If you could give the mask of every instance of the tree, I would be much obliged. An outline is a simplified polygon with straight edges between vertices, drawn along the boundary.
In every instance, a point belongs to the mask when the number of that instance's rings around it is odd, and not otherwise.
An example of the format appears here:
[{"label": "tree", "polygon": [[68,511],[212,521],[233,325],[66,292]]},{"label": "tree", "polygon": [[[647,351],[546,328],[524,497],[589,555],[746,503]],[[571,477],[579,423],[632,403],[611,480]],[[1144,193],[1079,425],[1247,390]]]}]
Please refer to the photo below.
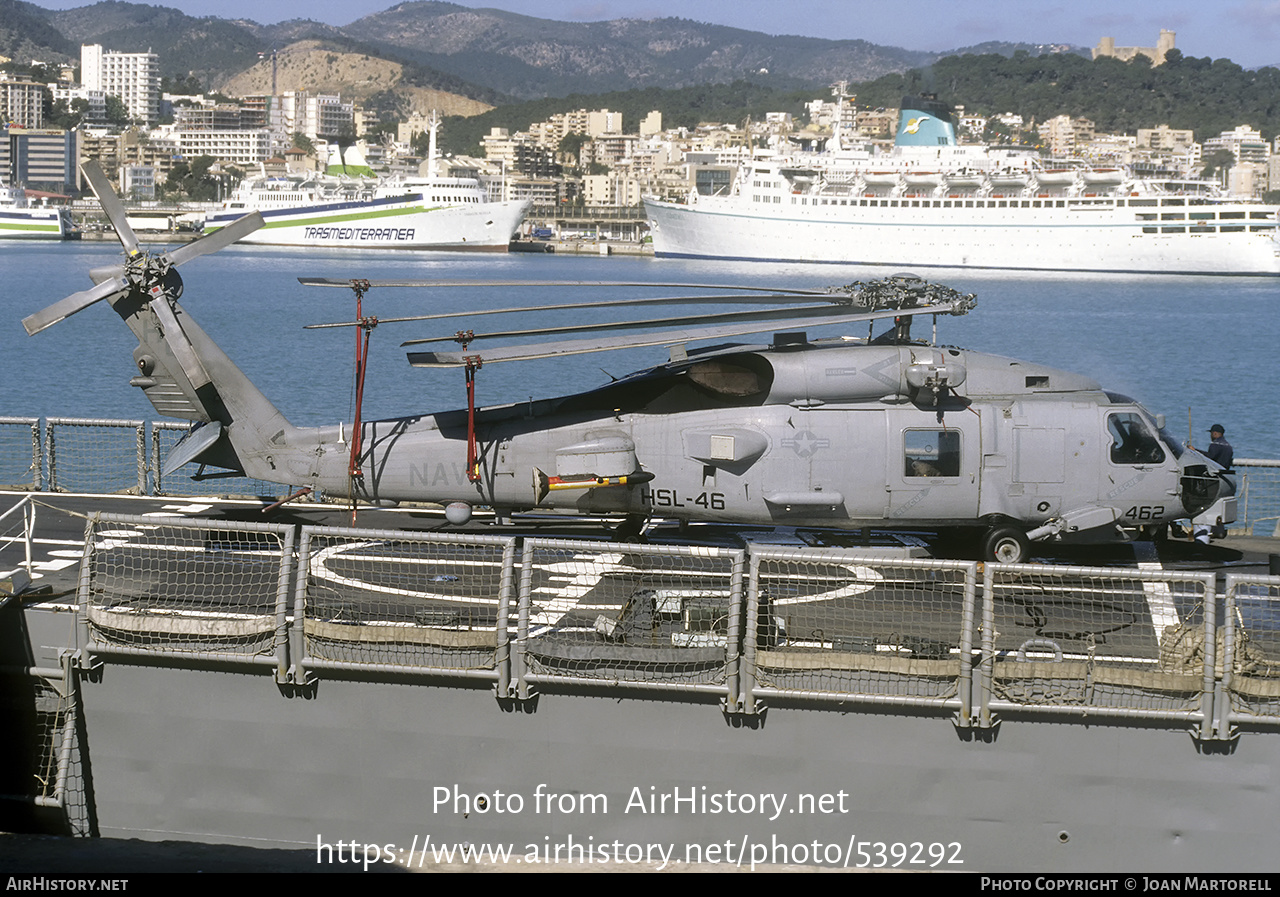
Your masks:
[{"label": "tree", "polygon": [[88,100],[77,98],[68,103],[64,100],[56,100],[46,116],[47,125],[52,128],[64,130],[73,130],[85,120],[89,107]]},{"label": "tree", "polygon": [[218,196],[218,180],[208,173],[215,162],[213,157],[202,155],[190,161],[181,161],[174,165],[164,185],[163,192],[168,198],[183,197],[195,201],[214,201]]},{"label": "tree", "polygon": [[105,99],[106,115],[106,119],[109,124],[122,125],[127,125],[130,121],[130,113],[128,108],[124,102],[118,97],[113,95],[107,95]]},{"label": "tree", "polygon": [[1203,165],[1201,173],[1201,177],[1208,179],[1224,180],[1225,172],[1230,170],[1235,164],[1235,156],[1230,150],[1221,149],[1211,152],[1202,158]]},{"label": "tree", "polygon": [[198,77],[193,74],[189,73],[185,75],[176,75],[172,77],[165,76],[161,78],[160,89],[162,93],[181,95],[198,95],[203,93],[204,89]]}]

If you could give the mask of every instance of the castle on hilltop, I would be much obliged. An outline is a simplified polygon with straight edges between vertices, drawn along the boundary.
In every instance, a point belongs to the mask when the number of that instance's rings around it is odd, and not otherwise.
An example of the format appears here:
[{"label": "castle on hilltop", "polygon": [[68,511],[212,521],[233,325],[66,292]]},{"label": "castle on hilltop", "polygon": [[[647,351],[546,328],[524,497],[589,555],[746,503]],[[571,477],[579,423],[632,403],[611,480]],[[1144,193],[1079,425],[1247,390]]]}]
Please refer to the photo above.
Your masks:
[{"label": "castle on hilltop", "polygon": [[1144,55],[1151,59],[1155,66],[1164,63],[1167,53],[1175,47],[1175,32],[1161,28],[1156,47],[1116,47],[1114,37],[1102,37],[1098,46],[1092,50],[1092,58],[1096,59],[1103,56],[1116,58],[1128,62],[1138,55]]}]

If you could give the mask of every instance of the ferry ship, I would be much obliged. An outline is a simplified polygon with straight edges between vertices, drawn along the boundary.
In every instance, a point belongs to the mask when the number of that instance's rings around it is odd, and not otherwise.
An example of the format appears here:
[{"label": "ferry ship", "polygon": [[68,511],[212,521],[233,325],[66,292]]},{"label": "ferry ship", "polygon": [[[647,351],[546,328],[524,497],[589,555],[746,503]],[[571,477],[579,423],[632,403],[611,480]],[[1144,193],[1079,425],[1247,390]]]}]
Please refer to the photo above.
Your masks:
[{"label": "ferry ship", "polygon": [[41,239],[58,240],[69,239],[74,230],[67,209],[47,207],[33,207],[29,204],[24,188],[0,185],[0,239]]},{"label": "ferry ship", "polygon": [[376,185],[333,184],[322,179],[308,180],[296,176],[289,178],[257,178],[243,183],[220,212],[206,216],[205,231],[210,233],[255,210],[263,215],[265,226],[239,242],[274,245],[322,247],[505,251],[528,209],[528,201],[490,202],[477,181],[457,178],[435,178],[392,182]]},{"label": "ferry ship", "polygon": [[741,168],[728,192],[719,196],[692,192],[680,203],[645,197],[656,256],[1026,270],[1228,275],[1280,275],[1280,242],[1277,238],[1277,207],[1221,196],[1199,185],[1136,177],[1121,168],[1048,167],[1034,150],[1022,147],[960,146],[948,106],[930,98],[908,97],[903,99],[895,145],[890,153],[841,148],[839,133],[824,153],[758,158]]},{"label": "ferry ship", "polygon": [[[264,226],[238,242],[245,243],[310,247],[419,249],[505,252],[528,210],[531,201],[490,201],[482,185],[474,179],[430,176],[422,178],[395,178],[376,181],[343,175],[331,168],[329,174],[299,173],[274,177],[261,176],[245,180],[220,211],[206,217],[204,231],[212,232],[255,210],[263,214]],[[432,131],[430,157],[434,171],[435,135]]]}]

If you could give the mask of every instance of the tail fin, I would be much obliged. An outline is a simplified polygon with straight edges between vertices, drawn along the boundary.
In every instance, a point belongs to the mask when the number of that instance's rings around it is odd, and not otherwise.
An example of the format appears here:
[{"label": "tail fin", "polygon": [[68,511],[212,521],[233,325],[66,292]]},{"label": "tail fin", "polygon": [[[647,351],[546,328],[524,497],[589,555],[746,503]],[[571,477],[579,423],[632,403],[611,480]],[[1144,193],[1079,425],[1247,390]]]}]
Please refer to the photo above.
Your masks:
[{"label": "tail fin", "polygon": [[271,480],[269,473],[254,472],[271,444],[280,444],[295,429],[175,300],[145,301],[136,292],[116,298],[111,304],[140,342],[133,356],[139,373],[129,383],[142,389],[160,415],[215,425],[213,431],[206,430],[199,444],[191,443],[182,463],[197,461]]}]

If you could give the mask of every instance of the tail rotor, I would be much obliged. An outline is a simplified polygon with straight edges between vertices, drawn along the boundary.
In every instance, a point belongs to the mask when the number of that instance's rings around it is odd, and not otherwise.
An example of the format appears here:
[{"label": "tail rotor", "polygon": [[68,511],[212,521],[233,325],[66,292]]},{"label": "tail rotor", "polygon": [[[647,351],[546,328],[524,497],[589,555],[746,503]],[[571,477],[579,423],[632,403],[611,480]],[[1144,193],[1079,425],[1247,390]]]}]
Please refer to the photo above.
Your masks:
[{"label": "tail rotor", "polygon": [[23,324],[29,335],[33,335],[104,299],[113,304],[120,298],[136,292],[152,304],[161,318],[172,317],[165,301],[176,300],[182,293],[182,280],[175,268],[191,260],[219,250],[261,227],[263,223],[261,215],[255,212],[212,234],[165,253],[153,255],[141,249],[137,237],[128,222],[126,211],[105,175],[95,162],[86,162],[82,169],[123,245],[126,257],[123,264],[97,268],[89,271],[96,287],[75,293],[25,318]]}]

